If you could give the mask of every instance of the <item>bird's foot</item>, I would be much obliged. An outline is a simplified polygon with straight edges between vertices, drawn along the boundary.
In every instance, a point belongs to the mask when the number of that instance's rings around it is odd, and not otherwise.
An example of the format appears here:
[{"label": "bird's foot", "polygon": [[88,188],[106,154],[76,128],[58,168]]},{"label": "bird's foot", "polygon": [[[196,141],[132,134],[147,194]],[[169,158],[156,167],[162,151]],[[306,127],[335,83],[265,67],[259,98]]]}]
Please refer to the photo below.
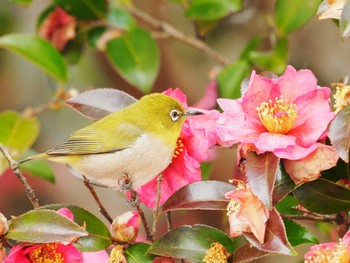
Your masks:
[{"label": "bird's foot", "polygon": [[132,188],[131,189],[132,183],[128,175],[124,174],[119,180],[118,182],[120,189],[123,193],[129,192]]},{"label": "bird's foot", "polygon": [[137,192],[131,189],[128,193],[129,195],[127,199],[128,204],[132,207],[136,207],[139,206],[140,202],[140,198]]}]

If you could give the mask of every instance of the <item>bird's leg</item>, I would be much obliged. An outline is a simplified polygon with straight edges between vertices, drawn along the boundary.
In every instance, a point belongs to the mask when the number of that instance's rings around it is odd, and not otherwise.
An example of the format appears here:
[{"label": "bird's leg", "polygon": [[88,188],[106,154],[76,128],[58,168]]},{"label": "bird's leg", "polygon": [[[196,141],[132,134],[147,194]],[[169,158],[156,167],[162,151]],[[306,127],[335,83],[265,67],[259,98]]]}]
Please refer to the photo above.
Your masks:
[{"label": "bird's leg", "polygon": [[123,174],[123,175],[118,181],[119,186],[121,191],[124,193],[129,192],[131,189],[132,183],[128,175],[127,174]]}]

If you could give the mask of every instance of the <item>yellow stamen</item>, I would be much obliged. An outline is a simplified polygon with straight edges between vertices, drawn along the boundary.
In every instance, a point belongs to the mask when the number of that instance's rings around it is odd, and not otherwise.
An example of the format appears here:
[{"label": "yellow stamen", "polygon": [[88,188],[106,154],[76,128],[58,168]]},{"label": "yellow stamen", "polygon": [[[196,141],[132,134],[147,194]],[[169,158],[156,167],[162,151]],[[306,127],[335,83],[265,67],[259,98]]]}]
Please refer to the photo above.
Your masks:
[{"label": "yellow stamen", "polygon": [[29,259],[31,263],[61,263],[65,262],[65,260],[61,253],[57,251],[58,244],[56,243],[50,243],[52,244],[47,244],[38,246],[38,247],[29,253]]},{"label": "yellow stamen", "polygon": [[124,254],[124,247],[120,245],[116,245],[112,250],[110,254],[110,257],[107,263],[127,263],[127,261]]},{"label": "yellow stamen", "polygon": [[229,202],[229,203],[227,207],[227,216],[231,216],[230,215],[239,211],[241,207],[241,204],[233,199],[232,198]]},{"label": "yellow stamen", "polygon": [[206,251],[206,255],[203,259],[203,262],[208,263],[227,263],[227,256],[228,258],[227,252],[224,246],[217,242],[214,242],[209,250]]},{"label": "yellow stamen", "polygon": [[340,241],[340,242],[336,244],[333,248],[318,247],[316,251],[314,251],[313,255],[308,257],[309,258],[305,259],[305,263],[348,263],[350,260],[349,254],[348,252],[347,245]]},{"label": "yellow stamen", "polygon": [[267,102],[262,102],[258,108],[256,108],[259,117],[261,121],[269,132],[274,133],[284,134],[291,130],[297,117],[296,109],[296,105],[288,102],[288,100],[283,98],[282,94],[280,97],[276,97],[274,101],[270,100]]},{"label": "yellow stamen", "polygon": [[335,107],[335,113],[337,113],[344,108],[349,104],[350,104],[350,86],[346,85],[342,83],[333,83],[332,86],[335,87],[336,87],[336,92],[333,96],[333,97],[335,100],[334,109]]},{"label": "yellow stamen", "polygon": [[184,145],[182,141],[182,137],[180,136],[177,141],[176,146],[176,147],[173,154],[173,158],[177,158],[180,154],[182,152],[183,152]]}]

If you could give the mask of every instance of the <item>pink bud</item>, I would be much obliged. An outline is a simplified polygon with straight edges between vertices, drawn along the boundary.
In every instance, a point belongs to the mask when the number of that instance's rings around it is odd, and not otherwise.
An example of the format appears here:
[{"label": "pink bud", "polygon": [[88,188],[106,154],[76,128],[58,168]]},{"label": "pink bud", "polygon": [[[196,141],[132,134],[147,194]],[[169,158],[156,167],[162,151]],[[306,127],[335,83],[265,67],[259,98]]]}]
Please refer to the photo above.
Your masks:
[{"label": "pink bud", "polygon": [[6,218],[1,212],[0,214],[0,236],[2,236],[6,234],[8,230],[8,223]]},{"label": "pink bud", "polygon": [[140,217],[138,212],[134,211],[130,211],[123,214],[115,218],[110,228],[110,232],[113,239],[118,242],[129,243],[133,242],[136,238],[138,234],[140,223]]},{"label": "pink bud", "polygon": [[6,258],[6,252],[5,248],[1,247],[0,248],[0,262],[4,262]]}]

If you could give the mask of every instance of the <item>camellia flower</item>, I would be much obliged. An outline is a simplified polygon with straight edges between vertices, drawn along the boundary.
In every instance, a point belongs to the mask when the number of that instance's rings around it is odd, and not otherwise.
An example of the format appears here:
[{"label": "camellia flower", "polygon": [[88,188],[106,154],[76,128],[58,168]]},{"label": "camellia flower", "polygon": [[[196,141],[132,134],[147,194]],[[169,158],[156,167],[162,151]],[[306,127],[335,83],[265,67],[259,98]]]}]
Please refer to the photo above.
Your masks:
[{"label": "camellia flower", "polygon": [[319,19],[326,19],[331,18],[336,19],[340,19],[342,14],[343,8],[347,1],[348,0],[324,0],[320,5],[317,12],[317,15]]},{"label": "camellia flower", "polygon": [[[95,259],[98,258],[98,262],[107,262],[109,256],[105,251],[93,252],[89,252],[85,255],[76,248],[71,244],[59,243],[35,244],[35,245],[22,243],[24,244],[14,245],[10,251],[9,255],[5,259],[4,263],[30,263],[49,262],[62,263],[66,262],[75,263],[83,263],[92,262],[88,259],[92,257]],[[73,215],[70,210],[66,208],[61,208],[57,212],[67,217],[71,220],[73,220]]]},{"label": "camellia flower", "polygon": [[[159,202],[160,205],[164,203],[172,194],[180,188],[188,184],[202,180],[201,179],[200,163],[208,158],[209,154],[209,148],[216,143],[216,140],[214,130],[214,118],[218,115],[218,111],[205,111],[205,114],[192,117],[186,120],[182,128],[181,134],[178,140],[172,161],[168,167],[162,172],[163,178],[161,182],[161,194]],[[157,189],[157,177],[135,190],[140,195],[140,201],[144,203],[144,204],[152,209],[155,205]],[[169,89],[163,93],[176,99],[187,109],[186,96],[180,89],[176,88],[175,90]]]},{"label": "camellia flower", "polygon": [[50,13],[45,19],[40,26],[38,34],[45,39],[52,43],[55,48],[60,51],[64,50],[66,45],[69,40],[74,39],[75,35],[76,23],[75,17],[70,15],[63,9],[59,7],[56,7],[53,12]]},{"label": "camellia flower", "polygon": [[134,241],[137,237],[139,231],[140,223],[140,216],[138,212],[134,211],[129,211],[115,218],[110,228],[111,237],[116,241],[119,242],[129,243]]},{"label": "camellia flower", "polygon": [[[247,148],[258,153],[272,152],[278,157],[284,159],[287,171],[296,184],[316,179],[320,176],[320,171],[331,168],[336,164],[338,157],[334,150],[329,146],[318,143],[319,140],[325,138],[327,126],[334,116],[330,106],[330,88],[317,86],[317,80],[310,70],[303,70],[297,71],[289,65],[282,77],[270,79],[260,76],[253,72],[250,79],[249,85],[242,97],[236,100],[218,99],[218,103],[224,112],[217,122],[217,132],[222,142],[241,143],[241,148]],[[303,161],[304,168],[302,172],[295,164],[294,160]],[[323,163],[320,169],[316,165],[317,160]]]},{"label": "camellia flower", "polygon": [[258,198],[251,190],[248,186],[240,186],[235,190],[231,191],[225,194],[225,197],[231,199],[227,207],[227,214],[229,218],[230,229],[230,233],[231,237],[241,236],[244,232],[251,233],[255,236],[260,243],[264,243],[265,232],[266,228],[266,223],[269,217],[269,212],[267,208]]},{"label": "camellia flower", "polygon": [[344,237],[337,242],[330,242],[312,246],[309,251],[304,255],[305,263],[314,263],[329,262],[346,263],[350,262],[350,230],[344,236]]}]

